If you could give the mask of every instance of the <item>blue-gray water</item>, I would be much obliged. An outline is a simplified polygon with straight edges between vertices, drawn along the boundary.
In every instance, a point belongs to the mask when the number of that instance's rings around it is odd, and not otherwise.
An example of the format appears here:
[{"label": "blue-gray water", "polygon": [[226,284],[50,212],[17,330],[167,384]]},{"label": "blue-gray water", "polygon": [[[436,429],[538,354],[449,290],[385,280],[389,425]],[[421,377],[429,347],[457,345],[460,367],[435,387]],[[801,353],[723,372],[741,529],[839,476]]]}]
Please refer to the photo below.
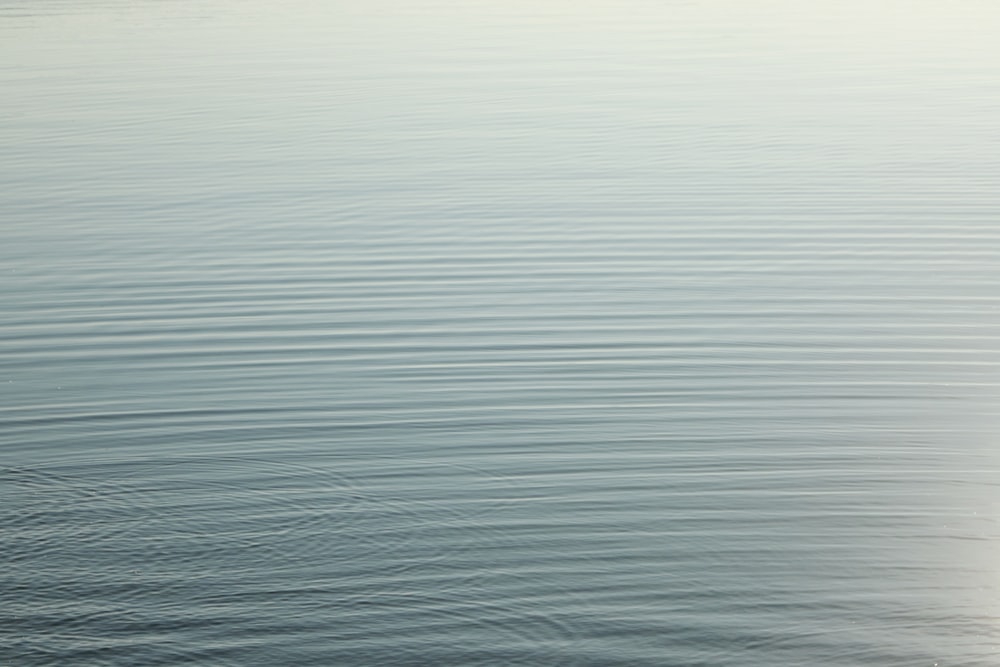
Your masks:
[{"label": "blue-gray water", "polygon": [[1000,133],[1000,7],[991,1],[621,1],[6,0],[0,6],[0,665],[172,666],[993,667],[1000,663]]}]

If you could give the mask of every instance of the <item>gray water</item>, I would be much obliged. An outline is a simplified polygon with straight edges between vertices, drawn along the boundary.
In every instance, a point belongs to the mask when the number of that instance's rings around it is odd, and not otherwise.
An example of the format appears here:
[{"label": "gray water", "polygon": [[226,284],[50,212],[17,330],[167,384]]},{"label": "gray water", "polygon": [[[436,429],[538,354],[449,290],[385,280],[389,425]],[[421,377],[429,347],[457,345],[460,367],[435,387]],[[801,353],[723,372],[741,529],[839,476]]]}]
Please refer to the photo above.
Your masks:
[{"label": "gray water", "polygon": [[983,1],[758,0],[666,1],[311,0],[5,0],[0,3],[0,420],[0,665],[684,667],[993,666],[1000,664],[1000,216],[1000,6]]}]

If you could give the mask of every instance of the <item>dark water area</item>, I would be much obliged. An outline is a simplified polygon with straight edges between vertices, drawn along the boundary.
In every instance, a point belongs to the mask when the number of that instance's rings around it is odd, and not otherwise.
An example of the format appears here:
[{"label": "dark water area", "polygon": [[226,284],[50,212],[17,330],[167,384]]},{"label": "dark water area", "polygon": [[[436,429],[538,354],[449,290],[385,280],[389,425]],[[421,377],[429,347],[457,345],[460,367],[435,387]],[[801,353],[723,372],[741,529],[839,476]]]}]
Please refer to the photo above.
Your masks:
[{"label": "dark water area", "polygon": [[991,2],[795,2],[787,0],[533,2],[15,0],[0,5],[0,665],[19,667],[82,665],[681,667],[994,667],[1000,663],[1000,154],[1000,7]]}]

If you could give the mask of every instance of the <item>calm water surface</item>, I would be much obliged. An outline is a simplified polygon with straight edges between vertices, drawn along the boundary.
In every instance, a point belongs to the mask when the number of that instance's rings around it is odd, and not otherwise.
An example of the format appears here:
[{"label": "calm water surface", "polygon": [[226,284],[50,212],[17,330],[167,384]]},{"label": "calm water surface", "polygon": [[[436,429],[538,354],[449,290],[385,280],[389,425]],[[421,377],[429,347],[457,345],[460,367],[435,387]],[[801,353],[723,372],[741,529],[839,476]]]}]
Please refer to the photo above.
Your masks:
[{"label": "calm water surface", "polygon": [[81,665],[680,667],[994,667],[1000,663],[1000,142],[1000,8],[990,1],[464,1],[5,0],[0,3],[0,308],[0,663],[18,667]]}]

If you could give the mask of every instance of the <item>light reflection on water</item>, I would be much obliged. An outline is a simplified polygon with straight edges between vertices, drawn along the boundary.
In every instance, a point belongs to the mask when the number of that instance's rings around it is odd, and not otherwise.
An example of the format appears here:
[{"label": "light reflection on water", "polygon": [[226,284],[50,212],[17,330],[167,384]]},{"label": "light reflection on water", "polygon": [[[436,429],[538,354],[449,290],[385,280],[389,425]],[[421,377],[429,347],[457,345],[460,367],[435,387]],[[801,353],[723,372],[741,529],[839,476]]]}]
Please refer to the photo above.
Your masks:
[{"label": "light reflection on water", "polygon": [[996,104],[998,10],[989,3],[659,3],[377,3],[66,2],[0,3],[2,190],[2,445],[0,525],[4,571],[0,661],[20,665],[982,665],[997,663],[997,347]]}]

